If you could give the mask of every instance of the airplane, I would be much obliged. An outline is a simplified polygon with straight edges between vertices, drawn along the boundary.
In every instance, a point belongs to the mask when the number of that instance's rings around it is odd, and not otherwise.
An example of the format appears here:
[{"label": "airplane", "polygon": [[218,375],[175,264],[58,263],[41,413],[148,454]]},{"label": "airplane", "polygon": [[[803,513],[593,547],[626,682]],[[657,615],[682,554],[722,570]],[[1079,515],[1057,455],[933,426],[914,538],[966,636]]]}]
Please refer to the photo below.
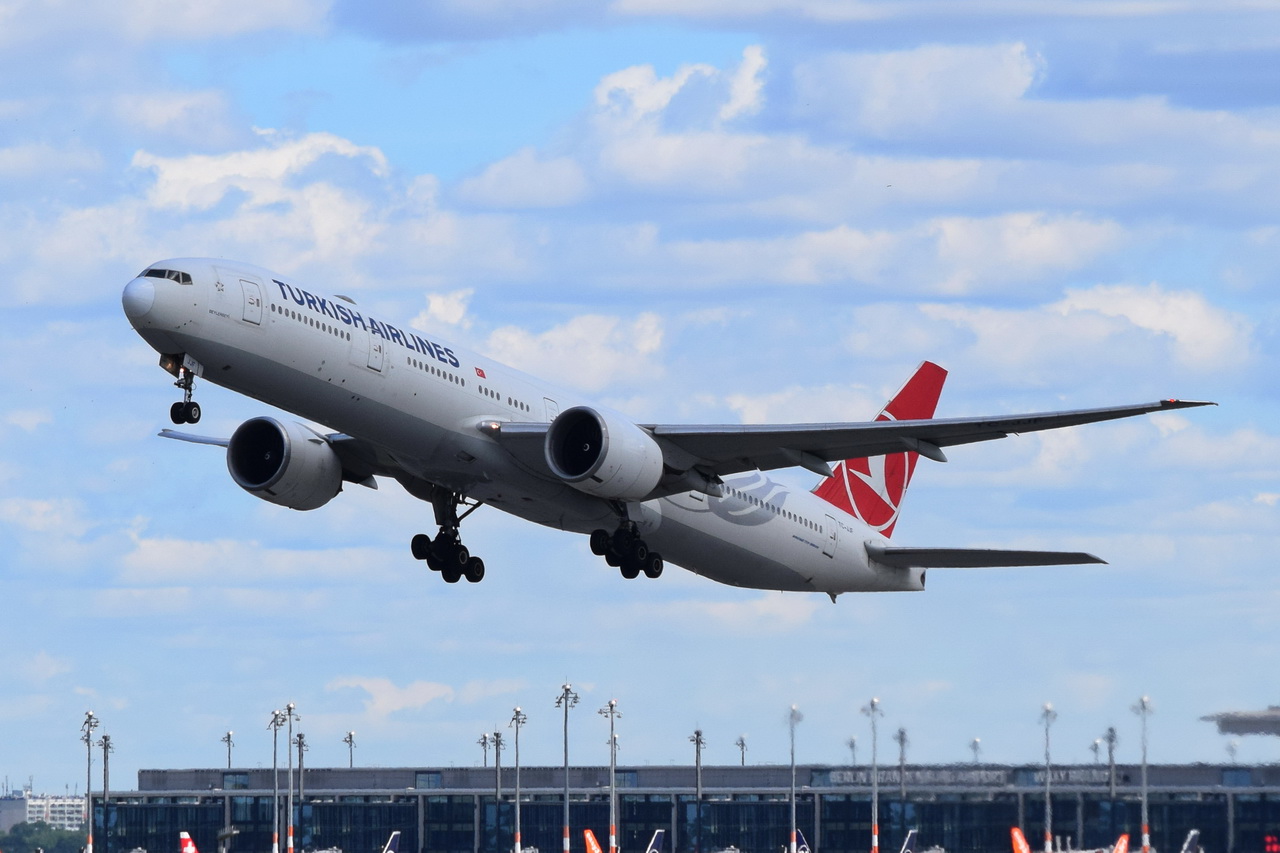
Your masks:
[{"label": "airplane", "polygon": [[[1130,838],[1129,834],[1125,833],[1120,835],[1114,845],[1107,847],[1089,849],[1073,850],[1069,853],[1128,853]],[[1013,853],[1032,853],[1030,846],[1021,829],[1015,826],[1010,828]],[[1046,853],[1050,842],[1046,839]]]},{"label": "airplane", "polygon": [[[592,551],[628,578],[660,576],[667,561],[714,581],[744,588],[827,593],[923,590],[928,568],[1103,563],[1094,555],[1079,552],[903,547],[888,544],[919,457],[945,463],[944,448],[1025,433],[1212,404],[1172,399],[1143,404],[1029,414],[935,419],[934,413],[947,371],[924,361],[873,422],[772,425],[646,425],[562,388],[423,332],[375,317],[346,296],[319,296],[289,278],[243,262],[181,257],[151,264],[123,287],[123,312],[184,394],[169,410],[174,424],[196,424],[202,411],[193,397],[197,377],[334,430],[267,416],[250,418],[223,439],[164,429],[162,436],[224,448],[232,481],[255,497],[296,510],[317,510],[351,483],[376,489],[378,478],[391,478],[433,508],[437,535],[414,534],[410,553],[450,583],[481,581],[486,565],[461,542],[460,525],[477,508],[488,505],[544,526],[586,534]],[[821,478],[813,491],[794,490],[769,472],[795,466]]]},{"label": "airplane", "polygon": [[179,832],[180,840],[180,853],[198,853],[197,848],[189,833],[185,831]]}]

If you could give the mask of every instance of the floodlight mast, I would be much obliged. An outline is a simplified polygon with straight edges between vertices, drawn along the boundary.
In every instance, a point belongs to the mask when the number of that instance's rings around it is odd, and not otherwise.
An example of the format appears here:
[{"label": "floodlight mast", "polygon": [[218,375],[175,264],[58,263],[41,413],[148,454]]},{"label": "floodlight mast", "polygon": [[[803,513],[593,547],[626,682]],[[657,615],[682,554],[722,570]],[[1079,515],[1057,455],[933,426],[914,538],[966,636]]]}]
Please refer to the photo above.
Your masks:
[{"label": "floodlight mast", "polygon": [[342,741],[348,746],[349,756],[349,769],[353,767],[353,751],[355,747],[355,731],[348,731]]},{"label": "floodlight mast", "polygon": [[109,784],[109,755],[114,748],[109,734],[105,733],[97,743],[103,750],[103,817],[104,829],[102,837],[102,853],[106,853],[109,849],[109,834],[107,830],[109,825],[108,814]]},{"label": "floodlight mast", "polygon": [[273,711],[268,726],[273,732],[273,816],[272,853],[279,853],[279,830],[280,826],[279,807],[278,751],[278,732],[285,722],[285,711],[277,709]]},{"label": "floodlight mast", "polygon": [[621,717],[621,713],[617,709],[617,699],[610,699],[607,705],[598,710],[599,714],[608,718],[610,727],[609,742],[610,749],[609,796],[609,853],[617,853],[617,822],[616,789],[616,765],[617,737],[615,731],[615,720]]},{"label": "floodlight mast", "polygon": [[790,853],[797,853],[796,821],[796,772],[795,749],[795,732],[797,724],[803,720],[803,714],[799,711],[798,706],[793,704],[790,709],[788,717],[790,742]]},{"label": "floodlight mast", "polygon": [[519,740],[520,727],[527,722],[527,717],[517,705],[513,710],[513,715],[508,725],[515,728],[515,782],[514,815],[514,836],[513,843],[514,853],[521,853],[521,821],[520,802],[521,794],[520,771]]},{"label": "floodlight mast", "polygon": [[578,703],[579,697],[573,690],[571,683],[564,683],[555,703],[555,707],[563,709],[564,782],[563,787],[563,853],[570,853],[569,779],[568,740],[568,711]]},{"label": "floodlight mast", "polygon": [[292,725],[295,720],[301,720],[295,712],[296,705],[291,702],[286,705],[287,739],[288,787],[287,804],[287,853],[293,853],[294,849],[293,781],[293,768],[292,751],[289,747],[293,739]]},{"label": "floodlight mast", "polygon": [[227,768],[232,769],[232,747],[234,746],[233,737],[233,731],[228,730],[224,736],[219,740],[227,745]]},{"label": "floodlight mast", "polygon": [[1050,727],[1058,715],[1050,703],[1045,703],[1042,710],[1041,718],[1044,723],[1045,735],[1045,820],[1044,853],[1052,853],[1052,829],[1051,778],[1050,741]]},{"label": "floodlight mast", "polygon": [[495,760],[495,841],[500,844],[499,838],[501,825],[500,815],[502,783],[501,768],[501,752],[504,747],[501,732],[495,731],[490,738],[493,745]]},{"label": "floodlight mast", "polygon": [[870,718],[871,724],[872,742],[872,822],[871,853],[879,853],[878,822],[878,766],[877,743],[877,717],[883,715],[879,699],[873,697],[868,704],[861,709],[862,713]]},{"label": "floodlight mast", "polygon": [[93,853],[93,834],[94,816],[92,808],[91,767],[92,762],[93,732],[98,726],[100,721],[91,710],[85,712],[85,718],[81,728],[82,733],[81,739],[86,745],[87,766],[86,767],[85,822],[87,833],[87,839],[85,853]]},{"label": "floodlight mast", "polygon": [[906,799],[906,782],[905,767],[906,751],[909,741],[905,727],[900,726],[895,734],[893,739],[899,746],[899,770],[900,792],[900,798],[904,803]]},{"label": "floodlight mast", "polygon": [[1150,853],[1150,835],[1148,815],[1147,730],[1147,719],[1154,709],[1149,696],[1143,695],[1131,709],[1141,717],[1141,755],[1142,759],[1141,772],[1142,793],[1141,800],[1142,853]]},{"label": "floodlight mast", "polygon": [[695,853],[701,853],[702,827],[702,768],[701,755],[705,742],[702,731],[699,727],[688,739],[695,745]]}]

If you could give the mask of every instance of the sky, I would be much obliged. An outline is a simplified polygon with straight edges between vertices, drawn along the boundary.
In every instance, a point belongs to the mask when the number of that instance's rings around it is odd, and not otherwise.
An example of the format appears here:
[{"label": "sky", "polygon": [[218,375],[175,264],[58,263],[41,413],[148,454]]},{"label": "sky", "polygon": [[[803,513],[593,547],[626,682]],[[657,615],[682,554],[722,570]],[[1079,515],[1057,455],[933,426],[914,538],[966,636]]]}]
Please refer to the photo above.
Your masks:
[{"label": "sky", "polygon": [[[750,763],[786,763],[788,708],[798,705],[797,760],[836,764],[870,759],[867,700],[881,699],[881,756],[895,754],[888,733],[907,729],[909,762],[966,762],[978,737],[984,761],[1042,761],[1041,706],[1054,703],[1054,760],[1090,763],[1092,742],[1114,725],[1120,761],[1139,760],[1138,697],[1149,695],[1152,762],[1226,762],[1230,743],[1201,715],[1278,703],[1280,503],[1280,10],[1251,0],[530,0],[355,3],[351,0],[0,0],[0,614],[0,771],[10,788],[83,792],[87,762],[78,727],[90,709],[113,740],[112,787],[134,787],[137,769],[220,766],[232,730],[237,766],[271,766],[270,712],[293,701],[315,766],[344,765],[351,730],[358,765],[475,766],[483,760],[478,740],[523,707],[522,763],[559,764],[562,719],[553,702],[566,681],[582,698],[570,714],[570,761],[606,764],[608,722],[595,711],[617,698],[621,765],[691,763],[693,729],[704,730],[707,764],[737,763],[740,734]],[[921,461],[894,543],[1090,550],[1109,562],[1099,567],[929,572],[927,592],[827,596],[736,590],[670,567],[660,580],[625,581],[575,537],[482,509],[464,523],[465,540],[489,568],[483,584],[447,585],[409,556],[409,537],[434,530],[430,509],[392,484],[346,491],[325,508],[301,514],[254,499],[231,482],[219,449],[157,439],[177,391],[120,311],[122,286],[152,261],[186,255],[250,261],[582,392],[645,423],[804,422],[869,419],[924,358],[951,371],[938,416],[1016,413],[1184,398],[1219,406],[952,449],[948,465]],[[202,382],[203,432],[224,435],[268,407]],[[1280,744],[1246,736],[1235,745],[1240,762],[1276,761]]]}]

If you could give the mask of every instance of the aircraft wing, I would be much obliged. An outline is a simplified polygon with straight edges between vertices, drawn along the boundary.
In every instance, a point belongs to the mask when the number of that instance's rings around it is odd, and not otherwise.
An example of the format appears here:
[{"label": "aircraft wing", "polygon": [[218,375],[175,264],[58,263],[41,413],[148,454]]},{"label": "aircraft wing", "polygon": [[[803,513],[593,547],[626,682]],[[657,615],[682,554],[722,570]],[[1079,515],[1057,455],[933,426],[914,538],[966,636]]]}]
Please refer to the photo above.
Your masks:
[{"label": "aircraft wing", "polygon": [[912,451],[941,462],[946,460],[941,448],[998,439],[1012,435],[1213,404],[1195,401],[1164,400],[1151,403],[1081,410],[985,417],[871,422],[847,424],[681,426],[657,425],[645,427],[656,437],[697,459],[696,466],[722,476],[752,470],[766,470],[804,465],[804,460],[833,461]]},{"label": "aircraft wing", "polygon": [[[1171,399],[1142,404],[1067,411],[970,418],[783,425],[640,425],[657,439],[669,470],[675,474],[662,492],[681,491],[690,486],[678,476],[693,469],[707,476],[724,476],[752,470],[768,470],[799,466],[830,477],[828,462],[912,451],[937,461],[947,461],[941,448],[998,439],[1011,435],[1215,404]],[[550,423],[491,423],[491,435],[505,448],[532,469],[545,471],[543,445]]]},{"label": "aircraft wing", "polygon": [[1064,565],[1107,564],[1095,555],[1081,552],[911,547],[897,547],[871,542],[865,546],[870,558],[880,564],[898,568],[986,568]]}]

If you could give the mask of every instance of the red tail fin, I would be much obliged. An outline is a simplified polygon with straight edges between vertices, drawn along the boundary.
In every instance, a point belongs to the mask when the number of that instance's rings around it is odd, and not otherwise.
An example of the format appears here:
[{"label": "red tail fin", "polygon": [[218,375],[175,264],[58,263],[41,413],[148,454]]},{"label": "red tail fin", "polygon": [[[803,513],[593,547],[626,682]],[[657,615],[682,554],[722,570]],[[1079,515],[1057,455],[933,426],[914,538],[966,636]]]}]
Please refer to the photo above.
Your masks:
[{"label": "red tail fin", "polygon": [[196,846],[189,833],[187,832],[180,832],[180,853],[198,853]]},{"label": "red tail fin", "polygon": [[[918,459],[916,451],[904,452],[846,460],[836,467],[834,476],[823,481],[815,490],[816,495],[857,518],[887,538],[891,537],[898,518],[900,506]],[[912,376],[876,417],[876,421],[932,419],[947,373],[943,368],[927,360],[921,364]]]},{"label": "red tail fin", "polygon": [[1030,847],[1023,833],[1019,827],[1011,827],[1011,834],[1012,846],[1014,853],[1031,853]]}]

